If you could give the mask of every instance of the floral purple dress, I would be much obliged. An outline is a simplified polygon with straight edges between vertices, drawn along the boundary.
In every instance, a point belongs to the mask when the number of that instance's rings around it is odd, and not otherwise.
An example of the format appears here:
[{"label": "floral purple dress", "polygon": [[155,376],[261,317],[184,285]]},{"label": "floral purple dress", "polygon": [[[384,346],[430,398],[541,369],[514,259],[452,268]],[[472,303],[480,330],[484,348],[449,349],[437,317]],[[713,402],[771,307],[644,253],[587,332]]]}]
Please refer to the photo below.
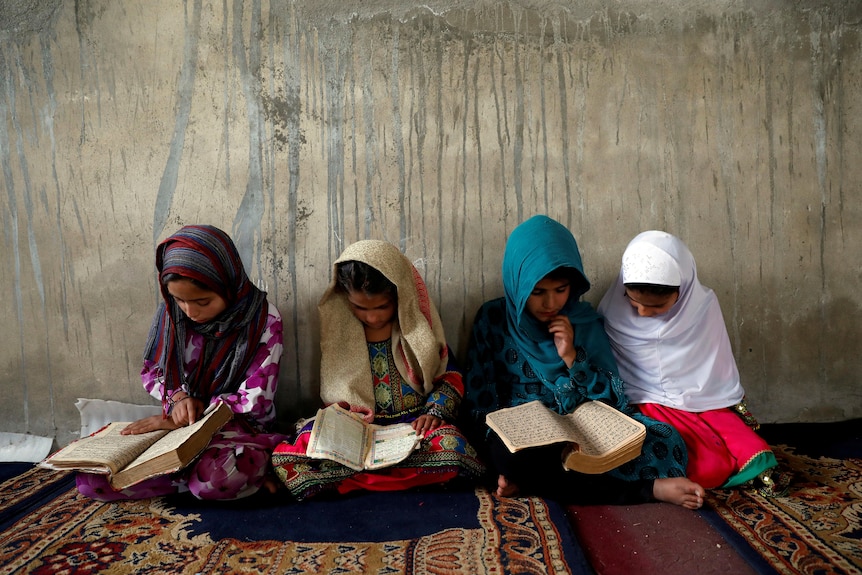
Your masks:
[{"label": "floral purple dress", "polygon": [[[79,473],[77,477],[77,489],[86,496],[100,500],[138,499],[188,491],[200,499],[238,499],[255,493],[261,486],[268,468],[270,452],[285,436],[267,432],[275,419],[274,399],[278,381],[279,364],[283,347],[282,320],[277,308],[269,302],[267,322],[251,365],[246,371],[246,377],[236,391],[212,397],[209,405],[222,401],[230,406],[235,415],[215,436],[199,458],[190,466],[174,474],[149,479],[121,491],[113,490],[104,474]],[[164,394],[162,369],[153,362],[145,360],[141,376],[144,387],[151,396],[161,400]],[[184,351],[184,363],[186,372],[192,372],[201,356],[203,336],[189,330]]]}]

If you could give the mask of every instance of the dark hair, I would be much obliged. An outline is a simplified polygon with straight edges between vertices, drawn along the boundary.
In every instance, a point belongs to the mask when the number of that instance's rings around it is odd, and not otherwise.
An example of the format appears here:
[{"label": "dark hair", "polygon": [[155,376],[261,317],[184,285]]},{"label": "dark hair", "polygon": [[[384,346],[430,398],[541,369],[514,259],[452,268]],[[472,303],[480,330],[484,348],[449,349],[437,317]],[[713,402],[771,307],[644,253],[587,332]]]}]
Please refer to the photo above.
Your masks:
[{"label": "dark hair", "polygon": [[376,269],[366,263],[358,261],[347,261],[336,264],[336,285],[342,292],[361,292],[368,295],[388,295],[393,298],[397,297],[397,289],[395,285]]},{"label": "dark hair", "polygon": [[569,281],[571,293],[579,296],[588,291],[589,285],[583,275],[577,269],[563,266],[557,268],[545,275],[543,279],[555,281]]},{"label": "dark hair", "polygon": [[199,288],[208,292],[216,291],[211,288],[211,287],[196,279],[175,273],[167,273],[161,276],[161,284],[167,286],[171,282],[184,280],[189,282]]},{"label": "dark hair", "polygon": [[547,279],[556,281],[565,280],[573,281],[577,274],[573,272],[576,272],[572,268],[564,267],[560,267],[555,269],[546,275],[543,279]]},{"label": "dark hair", "polygon": [[627,283],[623,284],[626,288],[661,297],[667,296],[679,292],[679,286],[671,286],[655,284],[641,283]]}]

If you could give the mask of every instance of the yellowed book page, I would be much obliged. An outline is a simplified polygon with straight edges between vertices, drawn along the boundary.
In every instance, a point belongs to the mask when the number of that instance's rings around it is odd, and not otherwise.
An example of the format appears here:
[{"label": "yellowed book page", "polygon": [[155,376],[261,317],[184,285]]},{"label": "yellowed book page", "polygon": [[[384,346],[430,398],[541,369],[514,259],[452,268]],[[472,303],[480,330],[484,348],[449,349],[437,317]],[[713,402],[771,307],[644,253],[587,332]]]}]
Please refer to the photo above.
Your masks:
[{"label": "yellowed book page", "polygon": [[97,465],[105,465],[114,471],[122,469],[142,453],[153,443],[167,432],[159,431],[136,435],[121,435],[121,431],[130,424],[126,422],[120,422],[111,424],[96,434],[76,441],[46,460],[46,466],[55,465],[63,465],[64,462],[78,464],[75,468],[88,469],[97,469]]},{"label": "yellowed book page", "polygon": [[409,423],[384,426],[373,426],[373,432],[368,456],[366,464],[366,469],[375,469],[393,465],[407,458],[416,446],[420,439]]},{"label": "yellowed book page", "polygon": [[127,466],[124,468],[124,471],[141,465],[164,454],[171,452],[177,449],[205,424],[210,418],[214,416],[215,410],[209,410],[204,417],[192,424],[169,432],[151,446]]},{"label": "yellowed book page", "polygon": [[534,401],[511,408],[506,408],[490,413],[486,417],[486,422],[507,444],[513,450],[561,442],[575,441],[572,425],[563,417],[553,412],[538,401]]},{"label": "yellowed book page", "polygon": [[307,455],[313,458],[331,459],[355,470],[362,470],[364,466],[365,454],[367,450],[368,432],[367,425],[349,412],[334,404],[318,411],[309,440]]},{"label": "yellowed book page", "polygon": [[587,455],[600,455],[608,453],[629,442],[645,428],[642,424],[609,406],[598,401],[592,401],[583,404],[567,417],[573,424],[573,433],[577,434],[575,441],[579,444],[581,452]]}]

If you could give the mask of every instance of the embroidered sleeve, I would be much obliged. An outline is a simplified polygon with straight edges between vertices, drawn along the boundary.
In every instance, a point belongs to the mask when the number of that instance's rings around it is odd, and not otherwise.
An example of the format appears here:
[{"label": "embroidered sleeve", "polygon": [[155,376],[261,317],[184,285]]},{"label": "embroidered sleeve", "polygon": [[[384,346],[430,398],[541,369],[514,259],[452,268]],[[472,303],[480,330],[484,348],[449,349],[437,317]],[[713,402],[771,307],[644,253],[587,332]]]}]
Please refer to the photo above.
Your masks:
[{"label": "embroidered sleeve", "polygon": [[434,388],[426,400],[425,413],[436,416],[448,422],[452,422],[456,420],[463,393],[463,379],[459,368],[450,349],[448,349],[446,371],[435,379]]}]

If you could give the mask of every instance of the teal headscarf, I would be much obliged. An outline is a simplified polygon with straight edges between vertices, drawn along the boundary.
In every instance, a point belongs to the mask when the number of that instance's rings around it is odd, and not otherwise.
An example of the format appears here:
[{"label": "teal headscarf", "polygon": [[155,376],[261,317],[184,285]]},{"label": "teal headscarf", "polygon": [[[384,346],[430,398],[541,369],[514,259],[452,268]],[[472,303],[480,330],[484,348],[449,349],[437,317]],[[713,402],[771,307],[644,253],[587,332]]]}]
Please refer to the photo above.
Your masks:
[{"label": "teal headscarf", "polygon": [[558,354],[553,339],[546,326],[526,311],[526,303],[537,283],[558,268],[573,269],[570,298],[560,313],[568,316],[575,330],[575,345],[582,347],[592,355],[609,355],[606,359],[611,364],[600,366],[615,371],[616,365],[609,353],[610,349],[600,323],[600,316],[588,302],[580,301],[580,297],[591,287],[585,275],[577,243],[570,231],[560,223],[544,215],[537,215],[517,226],[507,240],[503,261],[503,280],[506,299],[506,312],[511,334],[521,352],[527,357],[532,368],[546,385],[554,387],[567,384],[570,378],[567,367]]}]

